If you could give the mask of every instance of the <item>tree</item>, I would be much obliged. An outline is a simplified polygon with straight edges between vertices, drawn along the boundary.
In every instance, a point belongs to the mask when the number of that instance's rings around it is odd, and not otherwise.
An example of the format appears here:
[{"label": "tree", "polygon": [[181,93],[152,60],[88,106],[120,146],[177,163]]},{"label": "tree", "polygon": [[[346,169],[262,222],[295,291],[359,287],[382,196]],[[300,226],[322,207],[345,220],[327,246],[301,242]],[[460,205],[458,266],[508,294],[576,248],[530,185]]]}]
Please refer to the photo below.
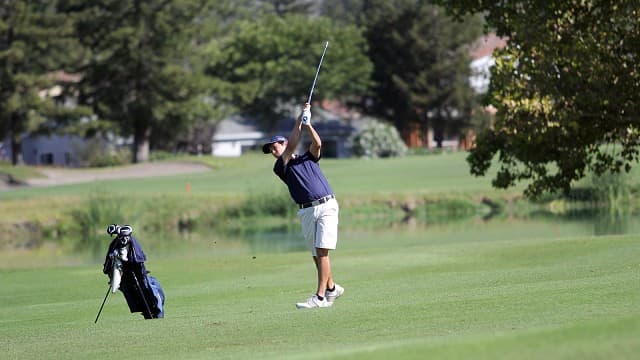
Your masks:
[{"label": "tree", "polygon": [[325,40],[330,42],[321,70],[313,100],[354,95],[362,92],[368,87],[371,68],[371,64],[365,55],[366,47],[365,42],[359,31],[353,26],[338,27],[328,19],[320,17],[311,19],[307,16],[293,15],[278,16],[268,15],[258,19],[238,22],[232,34],[224,39],[211,57],[212,61],[207,68],[207,74],[217,81],[218,94],[229,94],[232,103],[238,110],[259,120],[268,129],[274,126],[279,119],[290,114],[290,106],[305,100],[312,83]]},{"label": "tree", "polygon": [[[216,129],[215,125],[231,113],[234,109],[231,103],[231,96],[229,88],[224,80],[203,75],[199,78],[202,83],[202,102],[198,102],[200,116],[194,116],[185,132],[177,133],[170,131],[164,131],[158,128],[154,129],[153,138],[156,143],[155,148],[163,147],[167,150],[187,151],[193,153],[209,153],[211,149],[211,140]],[[273,13],[273,9],[269,5],[257,0],[212,0],[199,22],[198,31],[192,33],[192,43],[196,44],[195,56],[190,59],[192,68],[195,73],[204,74],[204,68],[215,58],[219,56],[221,39],[227,37],[234,27],[235,22],[253,19],[257,16],[262,16],[266,13]]]},{"label": "tree", "polygon": [[54,131],[56,127],[56,120],[64,121],[87,113],[65,108],[59,105],[57,97],[43,96],[43,92],[56,84],[55,71],[64,70],[74,52],[71,21],[57,10],[57,1],[15,1],[4,1],[0,3],[0,139],[10,138],[12,150],[12,164],[17,164],[21,146],[21,137],[26,132],[45,132]]},{"label": "tree", "polygon": [[81,44],[90,51],[90,55],[78,69],[83,76],[80,84],[81,102],[91,105],[98,116],[118,125],[121,135],[134,137],[133,162],[146,161],[155,131],[159,134],[159,140],[166,134],[176,134],[186,129],[189,122],[208,117],[208,109],[202,96],[204,83],[192,58],[197,45],[194,39],[201,26],[205,26],[209,8],[206,0],[129,1],[121,0],[67,0],[66,10],[76,15],[77,22],[76,31]]},{"label": "tree", "polygon": [[546,192],[569,191],[572,185],[590,171],[598,175],[628,171],[638,161],[640,142],[640,28],[640,9],[636,0],[569,0],[501,2],[479,0],[443,1],[456,15],[482,11],[488,23],[500,35],[509,37],[508,46],[495,54],[497,64],[493,69],[488,102],[497,109],[494,127],[479,134],[476,145],[468,158],[473,175],[485,176],[496,156],[500,167],[493,181],[496,188],[508,188],[520,181],[529,182],[524,194],[536,196]]},{"label": "tree", "polygon": [[433,128],[440,147],[444,132],[458,132],[470,125],[471,111],[475,103],[475,95],[468,83],[470,72],[469,46],[480,36],[482,27],[478,17],[467,17],[464,24],[459,24],[445,14],[444,9],[429,4],[425,1],[409,0],[383,1],[365,1],[363,22],[369,49],[369,56],[374,64],[373,79],[375,83],[372,97],[366,100],[371,105],[364,107],[368,112],[391,121],[402,131],[409,130],[417,126],[425,130],[429,127]]}]

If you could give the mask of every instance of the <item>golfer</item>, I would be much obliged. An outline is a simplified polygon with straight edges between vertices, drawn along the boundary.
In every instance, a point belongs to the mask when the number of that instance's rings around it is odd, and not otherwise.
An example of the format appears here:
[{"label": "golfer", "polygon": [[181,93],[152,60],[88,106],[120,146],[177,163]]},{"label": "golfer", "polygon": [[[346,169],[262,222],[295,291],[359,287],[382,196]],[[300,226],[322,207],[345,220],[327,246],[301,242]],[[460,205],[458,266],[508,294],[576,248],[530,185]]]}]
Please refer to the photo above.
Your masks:
[{"label": "golfer", "polygon": [[[273,169],[275,173],[287,186],[291,196],[298,205],[298,216],[300,220],[305,241],[312,254],[317,272],[317,291],[305,302],[295,304],[298,309],[325,307],[332,306],[334,300],[343,294],[344,288],[334,282],[332,277],[329,251],[336,249],[338,233],[338,221],[339,207],[333,192],[321,170],[318,163],[321,157],[321,139],[311,124],[310,103],[305,103],[302,113],[298,117],[288,139],[282,136],[275,136],[268,142],[264,144],[262,149],[265,154],[271,154],[277,159]],[[308,151],[301,155],[294,153],[301,138],[303,127],[312,139]]]}]

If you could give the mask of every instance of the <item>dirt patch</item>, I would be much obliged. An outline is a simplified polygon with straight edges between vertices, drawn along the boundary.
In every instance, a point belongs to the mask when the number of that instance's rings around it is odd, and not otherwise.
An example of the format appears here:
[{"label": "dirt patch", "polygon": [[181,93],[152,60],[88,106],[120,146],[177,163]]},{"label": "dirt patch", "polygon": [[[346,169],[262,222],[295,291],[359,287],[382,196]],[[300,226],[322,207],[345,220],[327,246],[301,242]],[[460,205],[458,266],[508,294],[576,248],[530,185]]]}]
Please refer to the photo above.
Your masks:
[{"label": "dirt patch", "polygon": [[[87,169],[51,168],[39,168],[39,171],[47,177],[43,178],[37,178],[26,180],[23,184],[17,185],[21,187],[28,186],[38,187],[90,182],[111,179],[140,178],[158,176],[164,176],[206,172],[212,169],[208,166],[203,164],[187,162],[150,162],[121,167],[113,168]],[[0,190],[6,190],[17,187],[0,179]]]}]

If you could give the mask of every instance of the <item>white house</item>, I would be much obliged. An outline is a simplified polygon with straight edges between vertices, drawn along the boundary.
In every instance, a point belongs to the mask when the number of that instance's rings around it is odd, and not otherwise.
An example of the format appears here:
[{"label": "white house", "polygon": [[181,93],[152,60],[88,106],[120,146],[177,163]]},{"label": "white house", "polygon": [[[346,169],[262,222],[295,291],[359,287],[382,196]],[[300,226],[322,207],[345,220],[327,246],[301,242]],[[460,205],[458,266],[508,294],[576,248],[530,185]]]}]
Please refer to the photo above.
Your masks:
[{"label": "white house", "polygon": [[218,123],[216,131],[212,139],[211,151],[213,156],[229,157],[240,156],[246,148],[256,148],[260,146],[267,135],[258,129],[256,121],[238,116],[232,116]]},{"label": "white house", "polygon": [[[282,118],[271,131],[263,131],[256,120],[236,115],[223,120],[217,127],[215,134],[212,139],[211,147],[213,156],[239,156],[247,150],[260,150],[263,143],[274,135],[289,136],[294,122],[294,118]],[[349,119],[345,116],[337,115],[318,106],[313,112],[313,119],[314,127],[322,137],[323,143],[323,153],[325,157],[335,157],[340,158],[349,156],[351,151],[350,146],[350,137],[369,120],[361,117]],[[299,150],[309,145],[301,142]],[[308,137],[304,137],[303,142],[308,141]]]},{"label": "white house", "polygon": [[470,66],[472,74],[469,79],[471,87],[479,94],[487,93],[490,81],[490,69],[495,63],[495,59],[493,55],[494,50],[504,48],[507,42],[507,38],[503,38],[499,37],[493,33],[491,33],[477,40],[470,53],[472,60]]}]

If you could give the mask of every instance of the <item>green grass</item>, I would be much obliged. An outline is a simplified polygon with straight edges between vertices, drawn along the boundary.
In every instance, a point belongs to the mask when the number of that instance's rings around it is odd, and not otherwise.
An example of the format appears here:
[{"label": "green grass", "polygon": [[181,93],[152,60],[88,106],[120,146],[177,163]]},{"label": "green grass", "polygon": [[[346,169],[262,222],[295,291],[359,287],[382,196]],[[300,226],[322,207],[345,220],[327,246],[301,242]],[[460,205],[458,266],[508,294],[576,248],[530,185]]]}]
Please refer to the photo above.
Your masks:
[{"label": "green grass", "polygon": [[[138,314],[130,314],[121,293],[109,296],[98,325],[93,322],[107,287],[107,278],[101,273],[102,259],[78,258],[55,247],[28,251],[19,249],[0,251],[0,349],[3,359],[209,359],[213,358],[366,359],[412,358],[467,359],[633,359],[640,353],[640,236],[592,237],[583,224],[568,224],[586,235],[568,236],[563,226],[534,224],[512,218],[513,224],[461,221],[457,228],[439,225],[367,230],[342,229],[339,250],[331,254],[334,274],[347,291],[333,308],[316,311],[297,311],[293,304],[309,296],[315,285],[315,273],[307,252],[273,253],[260,246],[221,238],[214,232],[200,239],[185,239],[183,244],[142,241],[148,256],[147,266],[160,281],[167,295],[166,319],[146,321]],[[0,217],[8,223],[30,218],[46,223],[83,204],[91,192],[128,197],[131,208],[155,203],[158,216],[172,206],[216,206],[267,193],[283,194],[283,186],[272,173],[273,158],[251,153],[238,159],[203,158],[214,170],[200,174],[124,180],[0,192]],[[433,195],[446,199],[475,197],[493,193],[489,179],[469,176],[463,153],[370,160],[323,160],[322,166],[341,202],[365,219],[369,208],[356,206],[364,199],[379,207],[388,200]],[[343,226],[351,221],[347,213],[340,219]],[[185,182],[191,183],[191,193],[185,193]]]},{"label": "green grass", "polygon": [[44,176],[43,174],[38,171],[35,167],[19,165],[18,166],[14,166],[9,163],[5,162],[0,162],[0,175],[7,175],[11,177],[17,181],[22,181],[31,178],[40,178]]},{"label": "green grass", "polygon": [[90,359],[331,358],[368,359],[408,358],[501,359],[632,359],[640,352],[640,285],[638,257],[640,246],[638,237],[561,238],[533,236],[511,241],[509,234],[480,237],[466,236],[474,231],[469,229],[466,235],[430,236],[423,232],[367,231],[342,233],[340,249],[333,253],[334,274],[347,291],[333,308],[307,311],[296,310],[293,305],[310,294],[316,278],[308,253],[257,253],[237,245],[219,248],[203,243],[189,255],[155,257],[148,252],[147,266],[161,282],[167,295],[165,319],[144,321],[139,314],[129,314],[121,293],[109,297],[98,324],[93,323],[107,286],[100,264],[92,264],[42,269],[0,270],[0,345],[5,359]]},{"label": "green grass", "polygon": [[[0,217],[6,222],[13,222],[37,220],[46,223],[63,216],[65,211],[81,206],[91,193],[105,193],[114,196],[125,196],[136,204],[153,201],[158,197],[169,198],[183,206],[206,212],[212,207],[262,194],[278,194],[286,192],[284,185],[272,172],[274,158],[261,154],[251,153],[235,159],[203,157],[191,157],[184,160],[205,162],[212,167],[211,171],[203,173],[157,177],[115,180],[37,188],[25,188],[8,191],[0,191]],[[489,179],[473,177],[469,174],[464,152],[425,156],[414,156],[392,159],[322,159],[322,167],[342,206],[347,207],[351,204],[371,203],[376,200],[400,199],[443,194],[466,194],[471,197],[486,194],[505,193],[491,188]],[[187,182],[190,186],[190,192],[186,193]]]},{"label": "green grass", "polygon": [[[116,196],[126,196],[133,203],[156,202],[158,197],[170,199],[175,203],[200,211],[211,212],[209,208],[263,194],[279,194],[286,190],[283,184],[272,172],[273,158],[264,154],[250,153],[238,158],[187,157],[172,160],[203,162],[212,168],[210,172],[169,176],[102,181],[49,187],[16,189],[11,191],[0,191],[0,217],[6,221],[24,221],[37,220],[45,223],[60,218],[62,212],[81,205],[90,194],[98,192]],[[322,159],[322,167],[342,206],[347,207],[361,204],[386,203],[390,200],[399,201],[423,197],[452,199],[460,198],[477,203],[481,197],[498,197],[511,198],[519,196],[522,186],[505,191],[493,189],[491,185],[492,172],[486,177],[479,178],[470,175],[465,152],[445,153],[440,154],[407,156],[402,158],[382,159]],[[108,168],[99,170],[108,172]],[[186,192],[188,183],[190,192]]]},{"label": "green grass", "polygon": [[[444,152],[440,154],[406,156],[401,158],[379,159],[322,159],[322,167],[334,190],[342,198],[353,198],[398,195],[412,196],[425,194],[460,193],[480,193],[505,192],[491,188],[491,181],[496,169],[491,169],[486,177],[475,177],[470,174],[465,152]],[[256,193],[271,192],[282,187],[280,180],[276,178],[272,171],[274,159],[270,156],[259,153],[249,153],[237,158],[222,158],[189,156],[174,158],[170,161],[189,161],[205,163],[211,167],[212,171],[204,173],[145,178],[102,181],[95,183],[75,184],[41,188],[27,188],[0,192],[0,200],[77,196],[100,190],[107,190],[115,193],[134,194],[184,194],[187,181],[191,186],[191,194],[205,194],[225,199],[246,195],[250,191]],[[0,164],[0,172],[12,172],[20,178],[40,176],[36,168],[26,167],[14,167]],[[630,186],[638,186],[640,182],[640,167],[635,167],[628,177]],[[520,184],[506,193],[516,194],[524,188],[524,184]],[[590,181],[586,179],[578,183],[583,185]],[[108,173],[109,168],[99,169]],[[84,171],[80,169],[72,171]]]},{"label": "green grass", "polygon": [[[372,196],[378,194],[420,194],[438,192],[459,192],[492,191],[489,178],[477,178],[470,175],[465,159],[466,153],[459,152],[427,156],[410,156],[402,158],[388,159],[323,159],[321,165],[335,192],[340,195],[348,197]],[[185,185],[189,181],[192,194],[210,194],[226,198],[245,194],[250,191],[257,193],[270,192],[283,186],[272,170],[274,158],[261,154],[251,153],[235,159],[195,158],[212,166],[213,170],[205,173],[137,179],[114,180],[98,182],[99,186],[114,192],[130,194],[185,193]],[[96,188],[96,183],[88,183],[42,188],[20,189],[9,192],[0,192],[0,199],[20,199],[45,196],[74,196],[91,192]]]}]

